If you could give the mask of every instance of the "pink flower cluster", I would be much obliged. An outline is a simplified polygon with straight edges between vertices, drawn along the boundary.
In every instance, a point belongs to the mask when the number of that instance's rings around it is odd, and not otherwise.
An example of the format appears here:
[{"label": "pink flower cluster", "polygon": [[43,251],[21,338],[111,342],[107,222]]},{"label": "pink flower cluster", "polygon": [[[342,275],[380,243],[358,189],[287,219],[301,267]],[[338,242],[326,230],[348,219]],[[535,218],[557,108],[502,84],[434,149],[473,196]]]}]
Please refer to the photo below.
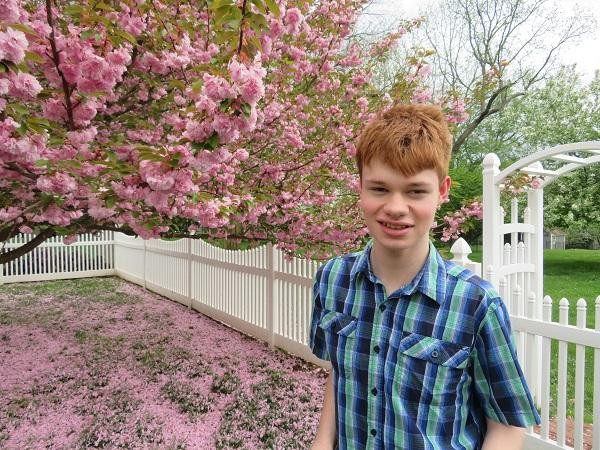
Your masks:
[{"label": "pink flower cluster", "polygon": [[25,56],[25,52],[28,47],[28,42],[24,33],[9,27],[6,31],[0,31],[0,60],[6,60],[18,64],[22,62]]},{"label": "pink flower cluster", "polygon": [[449,102],[449,110],[446,114],[446,118],[448,122],[456,124],[462,123],[469,119],[469,115],[466,109],[466,105],[461,99],[455,99]]},{"label": "pink flower cluster", "polygon": [[447,215],[443,218],[444,223],[444,227],[442,230],[442,235],[440,239],[445,243],[451,239],[458,239],[465,230],[466,225],[470,219],[482,220],[483,216],[483,205],[478,199],[464,206],[459,210],[451,214]]}]

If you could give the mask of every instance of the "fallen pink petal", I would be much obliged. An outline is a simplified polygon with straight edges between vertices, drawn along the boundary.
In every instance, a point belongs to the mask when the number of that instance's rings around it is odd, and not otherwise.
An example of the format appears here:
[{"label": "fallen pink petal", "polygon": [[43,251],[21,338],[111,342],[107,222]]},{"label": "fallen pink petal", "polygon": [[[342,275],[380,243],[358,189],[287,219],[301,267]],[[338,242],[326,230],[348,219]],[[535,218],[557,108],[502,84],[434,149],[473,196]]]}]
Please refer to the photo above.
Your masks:
[{"label": "fallen pink petal", "polygon": [[0,291],[0,447],[4,449],[72,449],[95,448],[163,449],[303,449],[309,447],[318,423],[325,374],[323,370],[225,326],[184,306],[117,278],[92,278],[88,279],[2,285]]}]

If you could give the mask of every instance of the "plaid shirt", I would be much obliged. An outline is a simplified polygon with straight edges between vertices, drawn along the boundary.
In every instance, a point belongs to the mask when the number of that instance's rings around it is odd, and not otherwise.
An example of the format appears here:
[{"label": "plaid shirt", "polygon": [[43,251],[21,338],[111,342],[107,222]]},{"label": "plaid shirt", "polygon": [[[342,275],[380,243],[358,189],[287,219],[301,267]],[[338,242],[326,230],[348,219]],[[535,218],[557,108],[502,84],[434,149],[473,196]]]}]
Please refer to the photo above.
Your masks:
[{"label": "plaid shirt", "polygon": [[369,244],[363,251],[332,259],[318,270],[314,287],[314,307],[310,333],[310,346],[317,357],[331,361],[333,366],[338,448],[343,449],[480,449],[486,432],[486,419],[525,428],[540,421],[517,359],[507,310],[492,286],[468,270],[442,259],[432,244],[425,265],[411,282],[388,296],[383,285],[371,271]]}]

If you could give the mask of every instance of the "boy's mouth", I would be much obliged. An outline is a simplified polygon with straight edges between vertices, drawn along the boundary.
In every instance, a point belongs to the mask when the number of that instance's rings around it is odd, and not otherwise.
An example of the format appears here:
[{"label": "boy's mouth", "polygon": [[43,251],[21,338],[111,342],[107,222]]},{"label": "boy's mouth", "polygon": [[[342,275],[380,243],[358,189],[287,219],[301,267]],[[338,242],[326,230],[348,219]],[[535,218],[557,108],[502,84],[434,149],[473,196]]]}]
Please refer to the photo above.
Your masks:
[{"label": "boy's mouth", "polygon": [[411,227],[411,225],[401,224],[397,224],[386,222],[380,222],[380,224],[381,224],[387,228],[398,230],[406,229]]}]

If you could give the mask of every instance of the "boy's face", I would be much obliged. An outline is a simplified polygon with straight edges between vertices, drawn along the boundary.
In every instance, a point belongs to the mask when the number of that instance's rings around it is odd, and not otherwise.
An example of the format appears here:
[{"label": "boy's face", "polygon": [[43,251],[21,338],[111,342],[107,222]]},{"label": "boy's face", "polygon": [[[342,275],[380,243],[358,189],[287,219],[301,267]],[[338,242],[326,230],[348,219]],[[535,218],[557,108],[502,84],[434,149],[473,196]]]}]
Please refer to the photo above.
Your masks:
[{"label": "boy's face", "polygon": [[405,253],[412,254],[411,250],[422,250],[429,242],[429,234],[438,205],[447,198],[451,182],[449,176],[440,181],[435,169],[428,169],[420,172],[413,176],[407,177],[379,160],[375,159],[363,167],[360,194],[360,204],[370,235],[374,240],[374,245],[383,251],[399,254]]}]

